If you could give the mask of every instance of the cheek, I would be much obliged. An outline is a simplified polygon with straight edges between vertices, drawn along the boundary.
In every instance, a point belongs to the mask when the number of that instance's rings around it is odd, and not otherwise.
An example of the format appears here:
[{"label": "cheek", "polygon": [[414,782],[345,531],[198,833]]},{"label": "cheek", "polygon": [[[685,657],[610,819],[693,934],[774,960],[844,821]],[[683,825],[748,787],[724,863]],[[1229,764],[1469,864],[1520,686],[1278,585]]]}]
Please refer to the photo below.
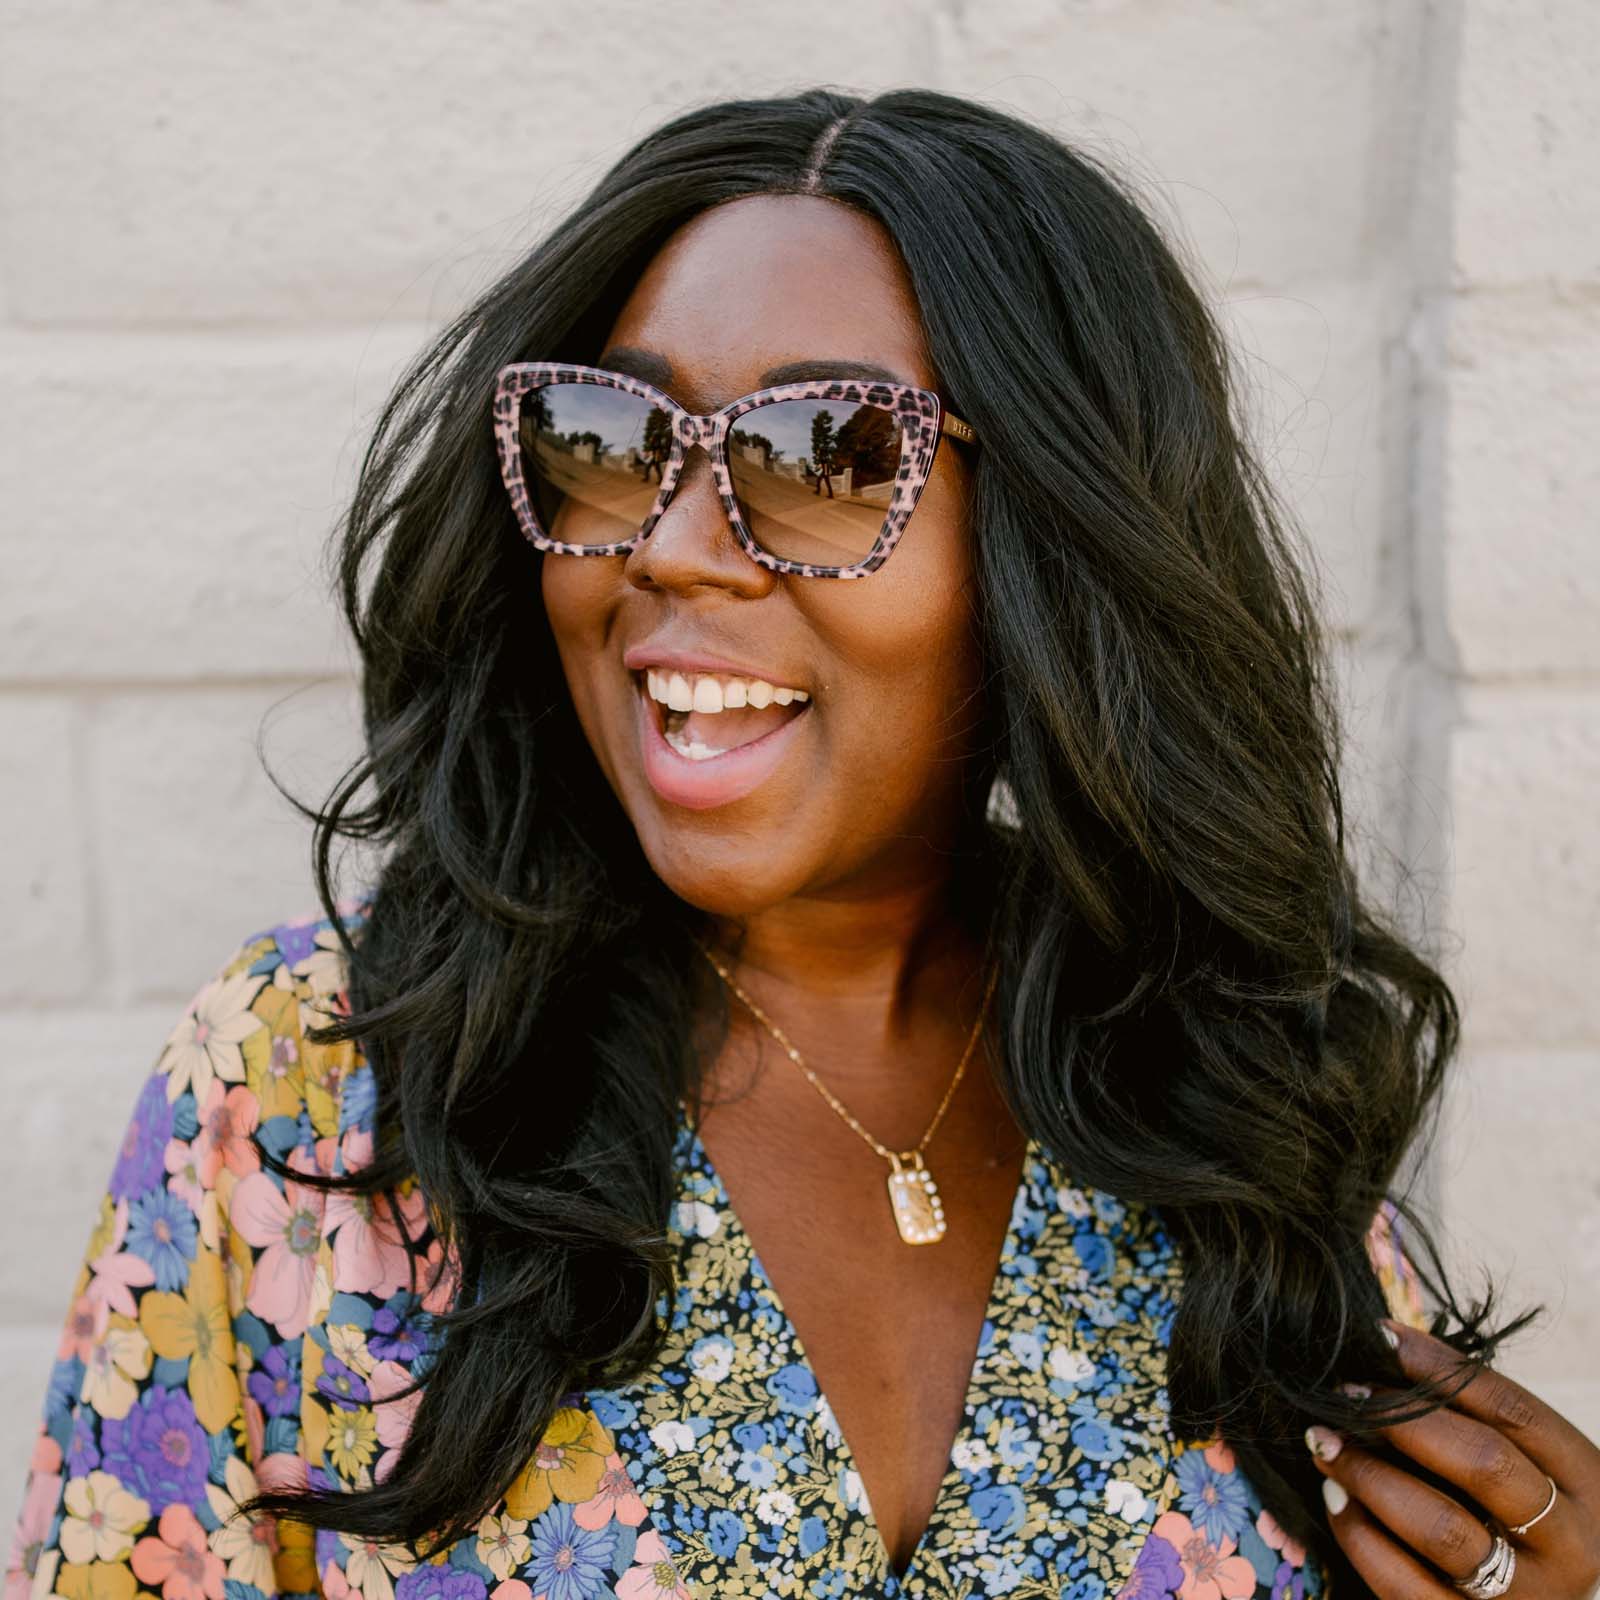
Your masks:
[{"label": "cheek", "polygon": [[541,597],[571,699],[591,743],[597,743],[598,673],[603,669],[604,649],[614,614],[622,558],[546,556],[542,557],[538,579]]}]

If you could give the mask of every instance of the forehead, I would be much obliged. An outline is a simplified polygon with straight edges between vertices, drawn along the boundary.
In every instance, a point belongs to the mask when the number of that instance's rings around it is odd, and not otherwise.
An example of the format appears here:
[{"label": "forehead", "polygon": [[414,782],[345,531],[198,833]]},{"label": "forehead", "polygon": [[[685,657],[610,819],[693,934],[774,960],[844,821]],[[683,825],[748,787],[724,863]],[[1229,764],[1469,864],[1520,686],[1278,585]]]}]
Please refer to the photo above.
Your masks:
[{"label": "forehead", "polygon": [[646,268],[618,315],[605,343],[655,352],[671,365],[673,398],[692,409],[709,411],[759,386],[761,373],[789,362],[828,358],[877,363],[909,384],[933,384],[917,307],[906,269],[888,233],[875,220],[848,206],[814,196],[763,195],[739,198],[700,214],[673,234]]}]

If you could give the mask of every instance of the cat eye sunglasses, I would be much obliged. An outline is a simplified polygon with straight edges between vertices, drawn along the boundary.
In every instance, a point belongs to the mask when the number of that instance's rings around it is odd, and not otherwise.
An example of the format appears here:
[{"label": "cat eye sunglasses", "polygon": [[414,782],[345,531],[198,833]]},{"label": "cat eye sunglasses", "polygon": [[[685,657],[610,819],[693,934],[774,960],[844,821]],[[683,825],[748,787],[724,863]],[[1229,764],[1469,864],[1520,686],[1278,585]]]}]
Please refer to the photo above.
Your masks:
[{"label": "cat eye sunglasses", "polygon": [[658,388],[632,377],[587,365],[518,362],[500,369],[492,415],[502,477],[524,535],[541,551],[581,555],[625,555],[647,537],[672,496],[691,445],[706,449],[721,503],[739,543],[752,559],[775,572],[843,579],[862,578],[884,564],[905,531],[944,435],[975,445],[974,429],[947,411],[933,390],[888,382],[827,380],[792,383],[753,392],[706,416],[693,415]]}]

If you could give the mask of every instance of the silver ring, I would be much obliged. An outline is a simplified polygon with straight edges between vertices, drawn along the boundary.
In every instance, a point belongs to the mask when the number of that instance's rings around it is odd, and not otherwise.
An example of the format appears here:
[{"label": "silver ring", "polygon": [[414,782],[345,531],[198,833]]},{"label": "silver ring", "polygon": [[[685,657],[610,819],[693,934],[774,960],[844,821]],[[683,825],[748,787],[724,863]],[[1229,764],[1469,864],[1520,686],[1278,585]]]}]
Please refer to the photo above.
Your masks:
[{"label": "silver ring", "polygon": [[1464,1579],[1452,1580],[1454,1587],[1475,1600],[1495,1600],[1510,1589],[1515,1569],[1515,1553],[1506,1538],[1498,1532],[1490,1530],[1493,1542],[1490,1552],[1471,1575]]},{"label": "silver ring", "polygon": [[1554,1506],[1557,1496],[1557,1489],[1553,1479],[1546,1473],[1546,1478],[1550,1488],[1549,1498],[1544,1506],[1534,1517],[1523,1523],[1509,1528],[1507,1531],[1515,1535],[1520,1536],[1545,1516]]}]

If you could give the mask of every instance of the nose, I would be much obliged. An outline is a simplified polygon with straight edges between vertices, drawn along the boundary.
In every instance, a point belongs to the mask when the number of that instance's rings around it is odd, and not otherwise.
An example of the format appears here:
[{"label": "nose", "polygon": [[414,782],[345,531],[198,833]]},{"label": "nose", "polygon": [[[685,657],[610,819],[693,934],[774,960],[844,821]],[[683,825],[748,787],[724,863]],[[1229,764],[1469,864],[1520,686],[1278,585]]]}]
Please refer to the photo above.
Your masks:
[{"label": "nose", "polygon": [[625,557],[624,575],[636,588],[687,593],[698,590],[721,589],[746,598],[758,598],[776,585],[776,575],[750,558],[738,542],[721,501],[708,454],[702,444],[689,445],[668,504],[646,538]]}]

